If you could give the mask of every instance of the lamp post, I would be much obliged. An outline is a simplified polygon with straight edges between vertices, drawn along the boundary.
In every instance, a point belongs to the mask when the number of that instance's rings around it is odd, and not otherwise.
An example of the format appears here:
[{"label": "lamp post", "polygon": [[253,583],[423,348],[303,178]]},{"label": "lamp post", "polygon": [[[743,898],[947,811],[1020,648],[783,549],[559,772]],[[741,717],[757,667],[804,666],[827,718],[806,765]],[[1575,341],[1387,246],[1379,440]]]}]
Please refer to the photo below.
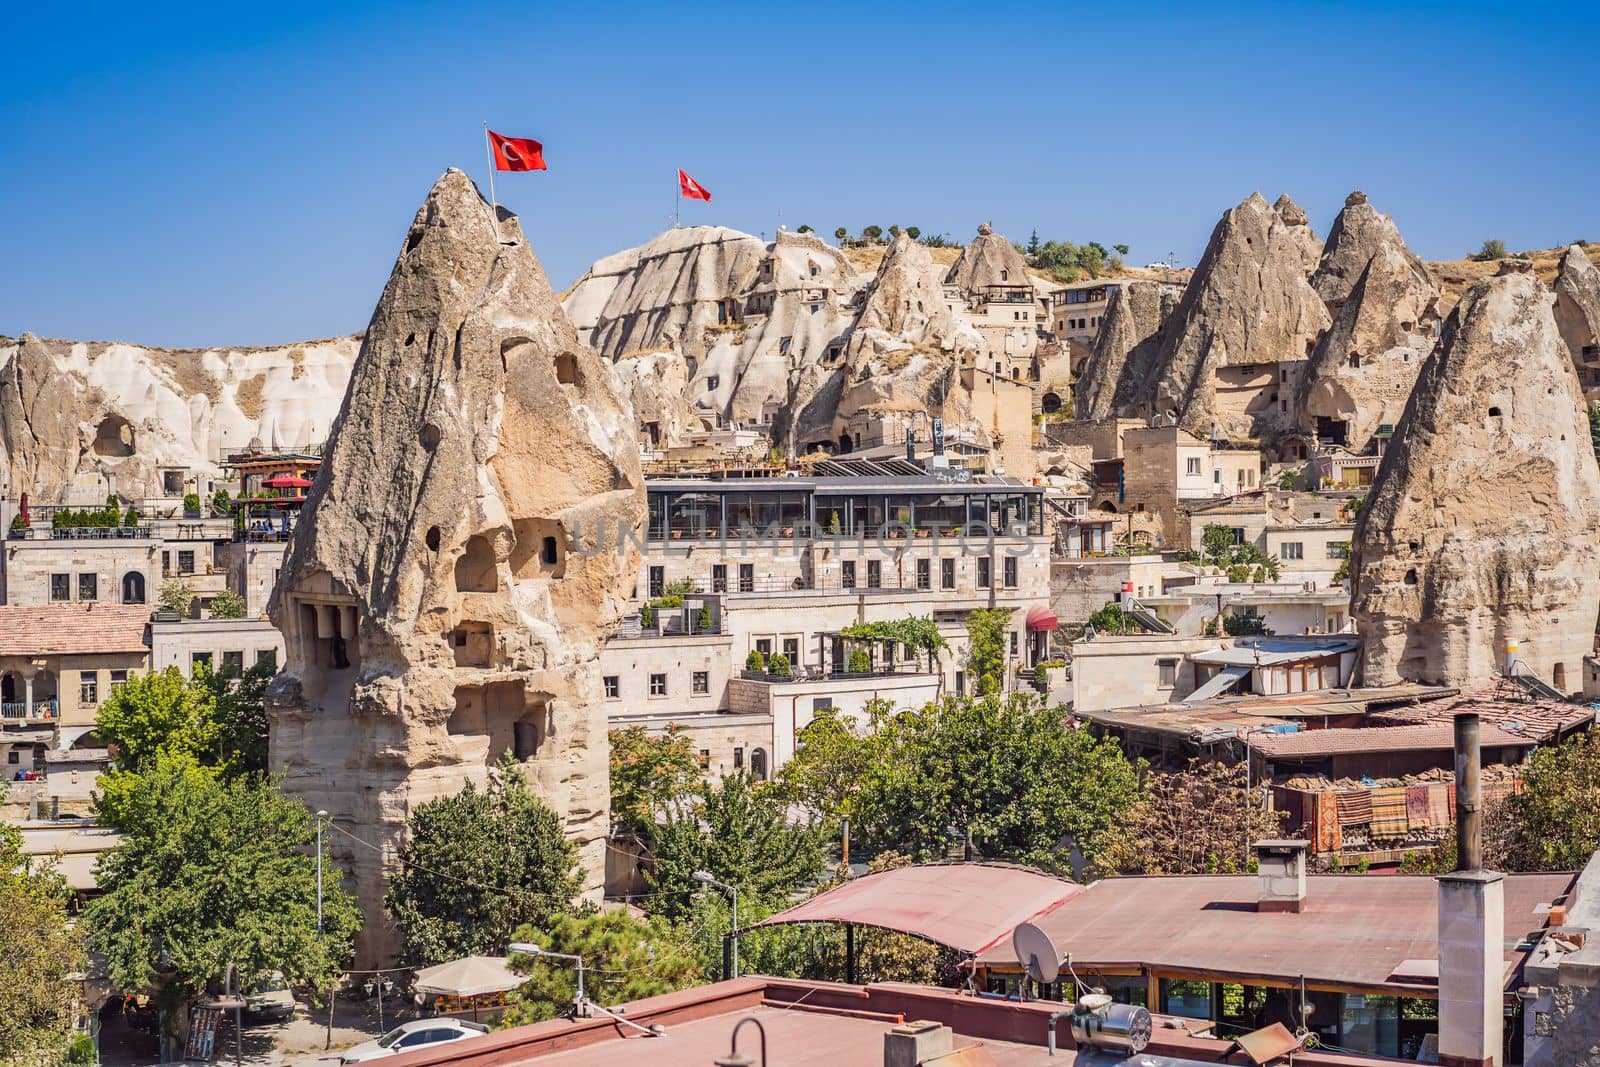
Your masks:
[{"label": "lamp post", "polygon": [[580,955],[547,951],[537,945],[521,942],[513,942],[508,945],[508,953],[545,958],[565,960],[576,964],[577,980],[577,989],[574,1001],[576,1017],[587,1017],[584,978],[584,961]]},{"label": "lamp post", "polygon": [[323,923],[323,831],[324,821],[328,816],[328,811],[319,809],[316,813],[316,928],[318,935],[322,933]]},{"label": "lamp post", "polygon": [[692,878],[700,883],[729,892],[731,899],[731,911],[730,932],[725,942],[724,955],[724,977],[737,979],[739,972],[738,945],[739,921],[737,908],[738,891],[736,886],[720,881],[707,871],[697,870],[692,874]]}]

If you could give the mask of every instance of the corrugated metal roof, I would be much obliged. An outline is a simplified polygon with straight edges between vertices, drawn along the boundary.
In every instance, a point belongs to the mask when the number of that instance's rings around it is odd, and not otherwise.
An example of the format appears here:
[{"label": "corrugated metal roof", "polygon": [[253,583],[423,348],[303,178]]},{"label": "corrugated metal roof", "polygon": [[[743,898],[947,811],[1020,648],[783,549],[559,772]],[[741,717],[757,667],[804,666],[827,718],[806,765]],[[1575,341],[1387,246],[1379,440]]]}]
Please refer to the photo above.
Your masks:
[{"label": "corrugated metal roof", "polygon": [[1015,926],[1084,891],[1082,886],[1026,868],[1000,864],[960,863],[916,865],[865,875],[771,917],[758,925],[824,922],[879,927],[920,936],[973,954],[1002,939],[1008,946]]},{"label": "corrugated metal roof", "polygon": [[[1251,736],[1254,749],[1270,758],[1301,758],[1365,752],[1397,752],[1450,751],[1454,746],[1453,724],[1442,722],[1422,724],[1310,730],[1284,734],[1264,733]],[[1528,736],[1513,734],[1486,723],[1481,728],[1481,744],[1487,748],[1531,745],[1536,741]]]}]

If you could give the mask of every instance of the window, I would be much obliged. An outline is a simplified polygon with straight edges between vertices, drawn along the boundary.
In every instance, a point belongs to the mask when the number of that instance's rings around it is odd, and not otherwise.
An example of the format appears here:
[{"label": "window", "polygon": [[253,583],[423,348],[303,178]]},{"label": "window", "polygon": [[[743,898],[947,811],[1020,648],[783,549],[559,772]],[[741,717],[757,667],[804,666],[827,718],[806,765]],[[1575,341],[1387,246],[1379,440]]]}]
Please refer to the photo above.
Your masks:
[{"label": "window", "polygon": [[706,382],[706,390],[716,390],[719,386],[720,380],[718,376],[712,375],[707,377]]},{"label": "window", "polygon": [[196,668],[204,665],[207,669],[212,665],[212,654],[209,652],[197,652],[191,654],[191,675]]},{"label": "window", "polygon": [[620,694],[619,676],[603,676],[604,693],[605,699],[618,699]]},{"label": "window", "polygon": [[1213,484],[1221,484],[1221,478],[1222,472],[1220,468],[1213,468]]},{"label": "window", "polygon": [[818,697],[813,699],[812,704],[812,710],[814,715],[834,710],[833,702],[831,697]]},{"label": "window", "polygon": [[195,573],[195,552],[191,550],[181,550],[177,553],[178,561],[178,570],[180,574],[187,575]]},{"label": "window", "polygon": [[739,564],[739,592],[754,592],[754,564]]},{"label": "window", "polygon": [[520,761],[531,759],[537,754],[541,739],[542,732],[539,722],[525,720],[513,723],[513,752],[516,759]]},{"label": "window", "polygon": [[1350,545],[1346,542],[1331,542],[1327,544],[1327,558],[1333,560],[1341,560],[1349,558],[1350,554]]},{"label": "window", "polygon": [[1303,559],[1303,543],[1297,542],[1285,542],[1281,545],[1280,552],[1280,557],[1284,560],[1299,560]]},{"label": "window", "polygon": [[977,562],[977,584],[980,589],[987,589],[992,587],[992,560],[988,557],[978,557]]},{"label": "window", "polygon": [[98,704],[98,672],[79,672],[80,686],[79,700],[81,705],[92,706]]},{"label": "window", "polygon": [[710,765],[710,751],[707,749],[700,749],[698,753],[698,762],[701,770],[708,770]]},{"label": "window", "polygon": [[50,600],[56,602],[71,601],[71,574],[50,574]]},{"label": "window", "polygon": [[1169,689],[1175,687],[1178,664],[1178,659],[1165,658],[1157,660],[1158,672],[1158,688]]},{"label": "window", "polygon": [[926,558],[920,558],[916,560],[915,580],[917,590],[927,590],[931,588],[931,561]]},{"label": "window", "polygon": [[654,597],[664,596],[665,578],[665,570],[663,566],[649,566],[649,596]]},{"label": "window", "polygon": [[257,652],[255,659],[255,665],[275,672],[276,668],[276,649],[262,649]]},{"label": "window", "polygon": [[1018,587],[1018,562],[1017,557],[1008,555],[1003,558],[1003,581],[1004,587],[1013,589]]},{"label": "window", "polygon": [[744,748],[735,746],[733,750],[733,766],[736,771],[742,770],[744,765]]},{"label": "window", "polygon": [[756,649],[762,656],[763,660],[770,659],[773,648],[771,638],[758,638],[755,643]]},{"label": "window", "polygon": [[222,653],[221,665],[224,673],[231,672],[236,675],[243,675],[243,660],[244,654],[242,650],[226,651]]},{"label": "window", "polygon": [[798,638],[783,638],[782,643],[783,653],[792,666],[800,666],[800,646]]},{"label": "window", "polygon": [[955,673],[955,691],[957,696],[964,696],[966,691],[966,674],[964,670],[957,670]]},{"label": "window", "polygon": [[110,690],[114,692],[127,681],[128,673],[126,669],[120,669],[109,671],[109,680]]},{"label": "window", "polygon": [[705,695],[709,693],[709,672],[705,671],[696,671],[692,673],[692,693],[698,695]]},{"label": "window", "polygon": [[11,748],[7,754],[7,763],[15,765],[20,763],[20,752],[15,748]]},{"label": "window", "polygon": [[870,589],[877,589],[881,587],[881,561],[875,560],[869,560],[867,566],[867,587]]},{"label": "window", "polygon": [[711,574],[712,592],[723,593],[727,591],[727,564],[713,564]]},{"label": "window", "polygon": [[750,773],[752,778],[757,781],[764,781],[767,776],[767,757],[764,749],[757,748],[752,751],[750,762]]},{"label": "window", "polygon": [[1009,649],[1010,655],[1015,656],[1018,654],[1018,635],[1016,631],[1009,632]]},{"label": "window", "polygon": [[1235,544],[1244,544],[1246,531],[1243,527],[1232,527],[1233,539]]},{"label": "window", "polygon": [[1193,476],[1201,474],[1201,460],[1197,457],[1189,457],[1186,461],[1186,474]]},{"label": "window", "polygon": [[841,573],[841,584],[843,589],[854,589],[856,586],[856,563],[852,560],[847,560],[842,562]]},{"label": "window", "polygon": [[955,560],[951,558],[941,559],[941,587],[946,590],[952,590],[956,587],[955,574]]},{"label": "window", "polygon": [[651,697],[665,697],[667,694],[667,675],[663,673],[656,673],[649,676],[649,693]]},{"label": "window", "polygon": [[145,603],[145,580],[144,575],[136,571],[131,571],[124,575],[122,582],[122,600],[124,604],[136,605]]}]

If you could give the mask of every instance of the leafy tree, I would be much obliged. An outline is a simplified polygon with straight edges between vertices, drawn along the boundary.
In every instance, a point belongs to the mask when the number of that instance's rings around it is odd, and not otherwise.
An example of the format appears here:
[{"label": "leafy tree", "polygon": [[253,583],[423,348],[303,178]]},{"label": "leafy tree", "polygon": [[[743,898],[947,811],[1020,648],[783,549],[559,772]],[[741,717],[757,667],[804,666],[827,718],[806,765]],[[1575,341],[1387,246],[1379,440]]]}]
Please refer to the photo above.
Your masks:
[{"label": "leafy tree", "polygon": [[898,237],[902,229],[896,224],[892,224],[888,227],[887,234],[891,241]]},{"label": "leafy tree", "polygon": [[215,490],[212,500],[213,509],[216,514],[225,515],[231,511],[231,500],[229,491],[225,488],[220,487]]},{"label": "leafy tree", "polygon": [[202,666],[196,669],[196,681],[208,689],[213,703],[211,718],[217,732],[217,751],[223,756],[225,767],[236,772],[266,772],[268,759],[269,724],[264,704],[265,689],[276,673],[276,665],[269,660],[253,665],[237,676],[231,671],[212,672]]},{"label": "leafy tree", "polygon": [[657,813],[663,811],[670,802],[691,792],[702,777],[697,755],[689,739],[678,725],[672,724],[663,736],[652,736],[640,725],[610,731],[610,782],[613,825],[644,839],[652,838]]},{"label": "leafy tree", "polygon": [[920,654],[928,655],[929,670],[938,670],[938,653],[949,650],[948,643],[939,630],[932,615],[926,618],[914,616],[899,620],[887,620],[852,624],[840,631],[842,637],[854,640],[891,641],[916,650]]},{"label": "leafy tree", "polygon": [[209,611],[212,618],[219,619],[241,619],[245,617],[247,608],[245,599],[232,590],[224,589],[213,595],[210,601]]},{"label": "leafy tree", "polygon": [[1130,622],[1129,618],[1117,602],[1109,602],[1089,616],[1088,625],[1098,633],[1127,634]]},{"label": "leafy tree", "polygon": [[723,777],[719,784],[701,784],[692,797],[674,803],[666,821],[658,827],[654,861],[645,878],[653,892],[646,909],[669,920],[681,917],[691,906],[690,897],[703,887],[691,876],[703,869],[757,901],[777,901],[816,878],[824,866],[822,836],[813,825],[791,825],[780,791],[754,783],[744,774]]},{"label": "leafy tree", "polygon": [[1505,242],[1497,238],[1485,239],[1479,251],[1472,258],[1486,262],[1494,261],[1506,258],[1509,254]]},{"label": "leafy tree", "polygon": [[144,772],[112,774],[106,791],[118,790],[115,805],[99,804],[99,816],[124,835],[123,843],[101,858],[97,874],[100,892],[82,915],[90,949],[104,955],[111,985],[130,991],[155,986],[170,1018],[211,979],[220,978],[231,964],[247,984],[277,969],[293,984],[326,990],[347,956],[360,920],[353,899],[343,888],[337,866],[324,879],[322,933],[316,927],[316,868],[312,817],[306,806],[283,795],[272,780],[255,774],[226,779],[185,753],[160,751]]},{"label": "leafy tree", "polygon": [[[818,712],[799,733],[795,754],[779,771],[777,781],[786,799],[816,816],[828,836],[836,834],[843,821],[851,817],[855,800],[872,754],[872,747],[867,742],[867,733],[854,717],[840,716],[833,708]],[[871,698],[866,705],[867,729],[876,730],[893,710],[893,704],[881,698]]]},{"label": "leafy tree", "polygon": [[501,954],[519,926],[548,924],[570,907],[581,886],[575,846],[566,838],[561,819],[529,790],[521,764],[508,751],[492,769],[487,787],[480,790],[469,781],[461,792],[419,805],[407,820],[408,839],[398,856],[402,871],[391,880],[385,903],[403,938],[402,958],[409,965],[422,967],[472,954]]},{"label": "leafy tree", "polygon": [[834,231],[834,235],[839,242],[843,243],[848,236],[848,228],[841,226]]},{"label": "leafy tree", "polygon": [[702,602],[695,616],[695,631],[702,633],[708,632],[712,629],[713,623],[712,613],[709,602]]},{"label": "leafy tree", "polygon": [[196,514],[200,511],[201,503],[201,499],[198,493],[190,492],[184,495],[182,503],[184,511],[188,514]]},{"label": "leafy tree", "polygon": [[791,662],[786,654],[779,652],[772,655],[768,661],[767,672],[771,675],[778,678],[789,678],[792,673],[792,666]]},{"label": "leafy tree", "polygon": [[816,231],[810,225],[803,224],[799,227],[797,232],[802,234],[813,233]]},{"label": "leafy tree", "polygon": [[195,589],[191,584],[179,578],[171,578],[163,583],[158,593],[157,605],[160,610],[174,612],[184,616],[189,614],[195,595]]},{"label": "leafy tree", "polygon": [[872,669],[872,663],[870,653],[864,648],[857,647],[850,652],[847,663],[847,670],[851,673],[870,673]]},{"label": "leafy tree", "polygon": [[196,667],[193,679],[185,679],[176,667],[133,677],[117,687],[100,707],[95,731],[113,749],[116,771],[140,773],[148,769],[161,752],[188,755],[201,765],[218,767],[226,775],[266,770],[268,727],[263,701],[265,687],[275,672],[270,664],[257,664],[239,676],[231,672],[213,672],[203,664]]},{"label": "leafy tree", "polygon": [[969,611],[966,623],[969,641],[967,665],[969,677],[973,678],[978,692],[984,694],[998,692],[1004,675],[1006,655],[1006,637],[1012,608],[992,608]]},{"label": "leafy tree", "polygon": [[1600,846],[1600,760],[1600,732],[1588,731],[1559,745],[1536,749],[1522,772],[1522,791],[1507,800],[1506,865],[1513,871],[1556,871],[1581,869]]},{"label": "leafy tree", "polygon": [[[513,940],[536,945],[548,951],[582,956],[585,966],[585,995],[598,1004],[620,1004],[685,988],[705,981],[694,947],[672,942],[662,925],[635,919],[624,909],[606,912],[591,911],[553,916],[546,924],[522,926],[516,932]],[[562,1016],[572,1006],[577,990],[575,968],[567,962],[514,954],[511,966],[528,980],[513,993],[500,1024],[506,1028]]]},{"label": "leafy tree", "polygon": [[1031,230],[1029,239],[1026,247],[1022,250],[1027,257],[1037,257],[1041,248],[1041,244],[1036,227]]},{"label": "leafy tree", "polygon": [[1119,243],[1112,246],[1114,251],[1120,256],[1128,256],[1130,249],[1128,245]]},{"label": "leafy tree", "polygon": [[911,240],[916,241],[920,239],[921,235],[921,229],[915,226],[906,227],[905,232]]},{"label": "leafy tree", "polygon": [[1250,869],[1252,842],[1278,836],[1283,813],[1266,811],[1258,792],[1254,797],[1246,788],[1247,773],[1243,763],[1230,766],[1213,761],[1192,760],[1185,771],[1150,773],[1141,796],[1116,824],[1104,827],[1093,841],[1096,867],[1105,874],[1181,874],[1244,873]]},{"label": "leafy tree", "polygon": [[1005,700],[993,694],[976,699],[951,697],[888,720],[864,740],[867,749],[851,826],[868,853],[894,849],[921,861],[939,858],[970,840],[975,854],[1059,870],[1067,868],[1070,843],[1086,845],[1130,803],[1137,793],[1137,771],[1113,741],[1097,741],[1086,731],[1065,729],[1060,709],[1051,709],[1033,693],[1018,693]]},{"label": "leafy tree", "polygon": [[868,240],[876,243],[881,237],[883,233],[882,228],[876,225],[870,225],[862,229],[862,236]]},{"label": "leafy tree", "polygon": [[1252,543],[1235,541],[1233,529],[1221,524],[1207,524],[1202,531],[1200,562],[1220,568],[1227,572],[1229,580],[1239,582],[1253,580],[1277,579],[1281,572],[1281,561],[1276,557],[1265,553]]},{"label": "leafy tree", "polygon": [[35,871],[22,851],[22,833],[13,826],[0,824],[0,912],[6,919],[8,948],[0,957],[0,1064],[44,1064],[61,1062],[74,1032],[73,1008],[79,989],[70,976],[83,968],[84,956],[80,941],[71,928],[67,912],[69,894],[61,877],[52,871]]}]

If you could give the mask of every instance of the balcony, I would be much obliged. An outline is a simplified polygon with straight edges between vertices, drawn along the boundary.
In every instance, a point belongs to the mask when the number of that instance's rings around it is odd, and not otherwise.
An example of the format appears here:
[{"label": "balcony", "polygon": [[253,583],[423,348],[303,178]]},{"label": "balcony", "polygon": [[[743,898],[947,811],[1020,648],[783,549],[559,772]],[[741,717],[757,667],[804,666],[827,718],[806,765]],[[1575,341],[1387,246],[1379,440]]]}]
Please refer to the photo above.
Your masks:
[{"label": "balcony", "polygon": [[31,708],[25,701],[5,702],[0,704],[0,720],[7,724],[36,723],[51,723],[57,720],[59,715],[57,698],[52,697],[33,700]]},{"label": "balcony", "polygon": [[152,527],[145,525],[134,526],[76,527],[54,527],[32,526],[10,530],[8,536],[10,540],[61,541],[88,541],[149,539],[153,537]]}]

